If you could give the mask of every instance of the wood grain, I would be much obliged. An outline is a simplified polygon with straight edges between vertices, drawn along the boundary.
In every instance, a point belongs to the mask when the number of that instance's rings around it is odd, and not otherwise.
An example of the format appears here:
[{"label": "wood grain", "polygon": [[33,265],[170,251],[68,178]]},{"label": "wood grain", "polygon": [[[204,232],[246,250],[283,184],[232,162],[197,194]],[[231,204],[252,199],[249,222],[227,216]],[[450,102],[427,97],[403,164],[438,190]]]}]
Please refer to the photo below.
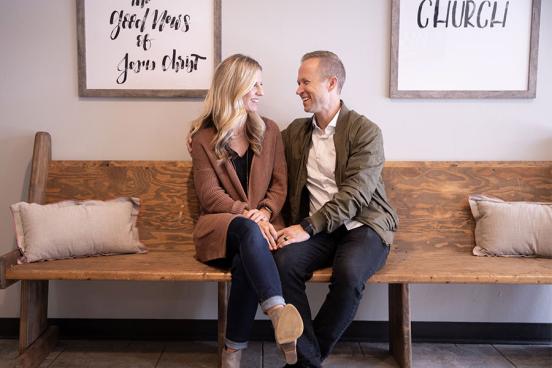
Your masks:
[{"label": "wood grain", "polygon": [[[399,229],[386,266],[371,278],[369,282],[382,283],[473,283],[552,284],[552,261],[548,259],[525,259],[476,257],[472,255],[474,224],[467,201],[468,195],[477,193],[497,196],[505,200],[536,201],[552,201],[552,161],[542,162],[389,162],[384,169],[384,177],[388,194],[400,217]],[[230,281],[229,271],[205,265],[195,260],[192,236],[193,226],[199,210],[191,179],[191,163],[182,161],[52,161],[49,167],[46,201],[51,202],[72,198],[83,199],[107,199],[119,196],[137,196],[143,201],[138,223],[141,238],[151,251],[147,254],[100,257],[55,261],[13,266],[7,272],[7,279],[115,280]],[[331,274],[330,268],[315,272],[311,281],[327,283]]]},{"label": "wood grain", "polygon": [[412,349],[411,326],[410,306],[409,293],[409,288],[408,284],[389,284],[388,292],[389,310],[389,349],[391,354],[401,368],[411,368],[412,364]]},{"label": "wood grain", "polygon": [[5,289],[13,284],[19,280],[11,280],[6,278],[6,271],[12,266],[17,264],[17,260],[20,255],[19,249],[16,249],[7,253],[6,253],[0,257],[0,289]]},{"label": "wood grain", "polygon": [[48,281],[26,280],[22,280],[21,285],[20,315],[19,348],[20,352],[24,351],[39,338],[48,327],[47,318],[48,288]]},{"label": "wood grain", "polygon": [[37,340],[20,354],[16,360],[15,365],[16,368],[35,368],[39,367],[56,345],[58,340],[59,330],[58,326],[49,326],[46,330]]}]

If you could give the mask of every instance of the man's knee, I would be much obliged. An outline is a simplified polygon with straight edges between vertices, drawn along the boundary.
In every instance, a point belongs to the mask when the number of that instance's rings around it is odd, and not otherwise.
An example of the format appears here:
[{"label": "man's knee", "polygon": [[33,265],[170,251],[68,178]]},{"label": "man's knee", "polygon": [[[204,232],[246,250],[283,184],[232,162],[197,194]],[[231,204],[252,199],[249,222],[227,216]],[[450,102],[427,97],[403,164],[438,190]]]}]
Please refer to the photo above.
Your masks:
[{"label": "man's knee", "polygon": [[302,279],[306,278],[306,269],[299,264],[297,255],[289,245],[277,251],[274,256],[275,261],[278,269],[283,283],[291,279]]}]

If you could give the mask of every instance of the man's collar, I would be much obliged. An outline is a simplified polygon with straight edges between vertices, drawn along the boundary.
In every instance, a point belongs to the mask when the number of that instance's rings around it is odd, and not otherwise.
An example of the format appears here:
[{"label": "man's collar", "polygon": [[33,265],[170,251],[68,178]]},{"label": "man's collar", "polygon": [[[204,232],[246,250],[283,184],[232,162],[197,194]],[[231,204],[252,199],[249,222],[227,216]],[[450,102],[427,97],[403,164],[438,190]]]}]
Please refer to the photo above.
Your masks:
[{"label": "man's collar", "polygon": [[[328,127],[332,127],[334,130],[336,126],[338,119],[339,116],[341,111],[341,106],[340,108],[335,114],[330,122],[327,126],[326,128]],[[314,115],[313,114],[312,121],[313,126],[316,130],[316,128],[320,129],[316,121],[316,116]]]}]

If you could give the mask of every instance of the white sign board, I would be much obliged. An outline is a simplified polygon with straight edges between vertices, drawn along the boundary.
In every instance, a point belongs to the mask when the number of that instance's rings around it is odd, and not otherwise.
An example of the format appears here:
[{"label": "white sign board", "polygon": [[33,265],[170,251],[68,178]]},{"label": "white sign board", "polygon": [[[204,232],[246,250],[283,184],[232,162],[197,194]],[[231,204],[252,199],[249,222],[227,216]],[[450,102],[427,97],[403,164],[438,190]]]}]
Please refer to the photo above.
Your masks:
[{"label": "white sign board", "polygon": [[189,1],[185,0],[79,0],[78,5],[79,49],[79,84],[81,95],[90,96],[185,96],[192,97],[204,95],[209,86],[215,66],[220,60],[220,0]]},{"label": "white sign board", "polygon": [[[535,3],[540,11],[540,1],[526,0],[441,0],[393,0],[393,45],[394,51],[392,61],[396,79],[393,86],[398,91],[415,91],[419,94],[425,91],[430,92],[427,97],[454,97],[454,92],[460,92],[459,97],[466,96],[481,97],[493,97],[485,95],[492,91],[515,97],[510,92],[524,92],[528,90],[531,77],[532,61],[536,70],[536,60],[531,59],[532,48],[535,46],[532,31],[535,24]],[[538,41],[538,19],[536,20],[536,36]],[[441,96],[430,96],[441,92]]]}]

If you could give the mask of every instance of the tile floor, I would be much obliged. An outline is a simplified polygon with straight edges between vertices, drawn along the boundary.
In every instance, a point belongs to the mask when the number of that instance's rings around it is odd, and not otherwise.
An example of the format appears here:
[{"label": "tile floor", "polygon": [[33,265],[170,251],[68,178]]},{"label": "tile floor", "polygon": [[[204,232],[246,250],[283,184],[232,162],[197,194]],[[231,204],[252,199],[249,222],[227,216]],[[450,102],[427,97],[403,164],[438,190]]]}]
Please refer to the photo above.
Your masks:
[{"label": "tile floor", "polygon": [[[199,368],[216,367],[216,344],[212,342],[105,341],[62,340],[42,364],[40,368]],[[454,368],[552,368],[552,345],[533,345],[529,346],[507,345],[469,345],[416,343],[413,347],[414,368],[435,368],[439,367]],[[387,351],[387,343],[340,343],[324,364],[324,368],[351,368],[364,367],[385,368],[398,367]],[[242,358],[243,368],[271,368],[282,367],[283,361],[273,342],[252,342]],[[0,368],[14,368],[17,354],[17,340],[0,340]]]}]

